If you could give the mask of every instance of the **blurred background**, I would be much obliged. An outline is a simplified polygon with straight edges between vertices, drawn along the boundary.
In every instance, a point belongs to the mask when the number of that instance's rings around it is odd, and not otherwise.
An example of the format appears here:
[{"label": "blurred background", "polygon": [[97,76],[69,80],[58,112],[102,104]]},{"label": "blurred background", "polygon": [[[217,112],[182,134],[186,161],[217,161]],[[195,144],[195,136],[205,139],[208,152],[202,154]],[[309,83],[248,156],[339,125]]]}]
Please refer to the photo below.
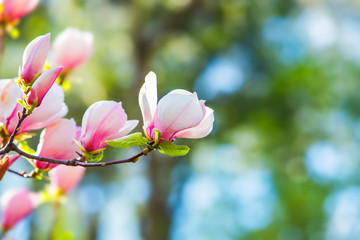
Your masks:
[{"label": "blurred background", "polygon": [[[145,75],[151,70],[157,74],[159,97],[176,88],[194,91],[215,111],[214,131],[202,140],[182,140],[176,142],[187,145],[192,149],[188,155],[174,159],[154,152],[136,163],[90,169],[77,189],[72,192],[57,212],[51,204],[44,204],[10,233],[16,239],[105,239],[146,240],[179,239],[300,240],[354,240],[360,238],[360,106],[360,1],[350,0],[122,0],[42,0],[39,7],[19,23],[20,37],[16,39],[6,38],[4,55],[0,65],[0,78],[16,77],[25,46],[36,36],[51,32],[53,39],[68,26],[92,32],[95,36],[95,51],[90,61],[72,73],[69,79],[72,87],[66,93],[66,102],[69,108],[68,118],[74,118],[80,126],[83,112],[95,101],[106,99],[121,101],[130,119],[142,119],[137,99]],[[26,179],[7,173],[0,186],[0,192],[25,186],[33,190],[42,190],[46,182]],[[122,151],[108,147],[104,161],[127,157],[136,152],[136,148]],[[35,148],[39,138],[33,138],[30,144]],[[13,168],[24,169],[28,167],[19,163]],[[141,131],[141,123],[136,130]]]}]

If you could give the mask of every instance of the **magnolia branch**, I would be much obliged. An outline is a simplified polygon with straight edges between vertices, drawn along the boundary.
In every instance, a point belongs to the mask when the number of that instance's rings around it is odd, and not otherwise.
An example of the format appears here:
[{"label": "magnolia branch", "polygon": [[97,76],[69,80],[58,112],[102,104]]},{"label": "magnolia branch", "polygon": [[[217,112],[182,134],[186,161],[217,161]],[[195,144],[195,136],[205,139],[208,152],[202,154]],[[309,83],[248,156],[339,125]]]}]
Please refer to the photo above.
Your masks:
[{"label": "magnolia branch", "polygon": [[[17,147],[14,141],[16,135],[19,131],[22,123],[28,115],[27,110],[23,107],[22,113],[18,112],[19,119],[15,128],[13,132],[10,136],[8,141],[4,147],[0,151],[0,155],[6,154],[11,151],[13,151],[26,158],[43,162],[46,162],[54,164],[60,164],[70,166],[94,167],[100,167],[131,162],[134,163],[142,156],[146,155],[154,149],[149,148],[145,148],[144,150],[137,154],[129,158],[119,160],[115,160],[106,162],[102,162],[92,163],[86,162],[85,156],[84,156],[79,153],[79,157],[67,160],[62,160],[33,155],[23,151]],[[13,170],[8,169],[8,171],[23,177],[29,178],[33,177],[26,173],[20,173]]]},{"label": "magnolia branch", "polygon": [[94,167],[100,167],[118,164],[126,163],[130,163],[130,162],[134,163],[140,158],[138,157],[144,156],[148,153],[152,151],[154,149],[150,149],[146,148],[141,152],[131,157],[126,159],[116,160],[105,162],[92,163],[84,162],[84,158],[85,157],[81,156],[77,158],[66,160],[61,160],[43,157],[29,154],[21,150],[14,144],[13,143],[9,149],[16,152],[20,155],[30,159],[56,164],[60,164],[69,166],[73,166]]},{"label": "magnolia branch", "polygon": [[7,171],[22,177],[27,178],[33,178],[33,176],[29,174],[28,175],[25,171],[19,172],[15,171],[11,169],[8,169]]},{"label": "magnolia branch", "polygon": [[5,146],[0,151],[0,155],[7,153],[11,150],[11,145],[13,145],[13,141],[14,141],[16,135],[20,129],[21,124],[25,119],[28,116],[27,111],[25,108],[23,108],[22,113],[18,112],[18,117],[19,119],[13,132],[10,136],[8,141]]}]

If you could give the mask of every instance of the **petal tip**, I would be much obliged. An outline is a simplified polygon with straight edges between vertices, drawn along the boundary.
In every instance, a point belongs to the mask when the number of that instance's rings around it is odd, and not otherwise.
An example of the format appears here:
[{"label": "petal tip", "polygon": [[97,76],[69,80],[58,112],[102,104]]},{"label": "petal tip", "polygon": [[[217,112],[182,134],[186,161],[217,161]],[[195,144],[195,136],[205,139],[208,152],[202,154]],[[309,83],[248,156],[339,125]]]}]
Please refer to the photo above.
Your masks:
[{"label": "petal tip", "polygon": [[157,78],[155,73],[152,71],[151,71],[146,75],[145,80],[145,82],[150,81],[156,81],[156,77]]}]

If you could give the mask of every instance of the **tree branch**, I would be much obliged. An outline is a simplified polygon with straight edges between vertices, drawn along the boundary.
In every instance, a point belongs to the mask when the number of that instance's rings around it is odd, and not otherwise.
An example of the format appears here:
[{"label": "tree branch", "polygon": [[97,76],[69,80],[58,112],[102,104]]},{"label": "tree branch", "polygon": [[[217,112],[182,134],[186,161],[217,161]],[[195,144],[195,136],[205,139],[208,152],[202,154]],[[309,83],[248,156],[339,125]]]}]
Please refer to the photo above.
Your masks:
[{"label": "tree branch", "polygon": [[[10,136],[9,140],[7,144],[8,145],[12,144],[16,135],[20,129],[21,124],[25,119],[28,116],[27,111],[24,107],[21,114],[18,112],[19,116],[18,114],[19,119],[15,128],[13,132]],[[6,145],[5,148],[7,147]]]},{"label": "tree branch", "polygon": [[8,169],[7,171],[22,177],[27,178],[32,178],[34,177],[28,174],[24,171],[22,172],[18,172],[11,169]]},{"label": "tree branch", "polygon": [[127,163],[131,163],[129,162],[135,163],[138,159],[140,157],[145,155],[153,150],[154,149],[148,149],[148,153],[143,151],[129,158],[125,159],[111,161],[105,162],[90,163],[84,162],[84,161],[83,157],[74,158],[74,159],[65,160],[61,160],[55,159],[39,156],[32,155],[25,152],[21,150],[13,143],[12,142],[10,149],[16,152],[20,155],[25,157],[28,158],[44,162],[47,162],[55,164],[60,164],[69,166],[73,166],[94,167],[100,167],[118,164]]},{"label": "tree branch", "polygon": [[10,136],[9,139],[6,144],[1,150],[0,148],[0,155],[5,154],[12,150],[13,141],[14,141],[16,135],[20,129],[20,126],[21,124],[28,115],[25,108],[24,107],[21,114],[18,113],[19,119],[13,132]]}]

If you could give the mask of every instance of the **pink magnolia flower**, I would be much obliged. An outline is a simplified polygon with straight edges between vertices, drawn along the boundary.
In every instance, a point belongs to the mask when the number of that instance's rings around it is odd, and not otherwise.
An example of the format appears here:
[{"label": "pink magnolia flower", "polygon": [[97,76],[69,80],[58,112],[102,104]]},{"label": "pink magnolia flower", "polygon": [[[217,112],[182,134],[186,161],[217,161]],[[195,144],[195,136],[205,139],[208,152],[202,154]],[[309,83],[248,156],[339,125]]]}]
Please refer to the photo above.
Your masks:
[{"label": "pink magnolia flower", "polygon": [[[62,118],[67,114],[68,110],[67,106],[64,102],[64,93],[62,87],[56,84],[54,84],[50,89],[44,98],[42,104],[33,111],[31,115],[26,118],[21,125],[20,133],[28,132],[29,131],[43,128],[57,121]],[[0,110],[3,109],[5,110],[0,111],[0,121],[4,126],[10,135],[15,129],[15,127],[18,120],[17,113],[22,110],[22,106],[17,103],[17,99],[22,97],[21,90],[17,86],[15,80],[0,80]]]},{"label": "pink magnolia flower", "polygon": [[36,8],[39,3],[39,0],[2,0],[1,2],[0,0],[0,5],[2,2],[3,6],[3,11],[0,15],[0,21],[5,21],[12,22],[17,20],[21,18],[31,12]]},{"label": "pink magnolia flower", "polygon": [[15,226],[17,223],[29,215],[36,207],[40,202],[40,197],[37,193],[29,192],[26,188],[21,190],[11,191],[5,193],[1,198],[2,216],[2,220],[1,222],[3,230],[8,230]]},{"label": "pink magnolia flower", "polygon": [[72,69],[80,65],[89,60],[92,55],[93,51],[93,41],[94,37],[92,33],[88,32],[81,31],[75,28],[68,28],[58,35],[54,42],[52,49],[52,63],[56,66],[60,65],[64,66],[64,70]]},{"label": "pink magnolia flower", "polygon": [[121,102],[118,103],[114,101],[98,101],[90,106],[86,111],[83,117],[82,122],[82,130],[80,138],[80,143],[84,149],[88,152],[92,152],[103,148],[107,145],[106,140],[111,140],[122,137],[128,134],[131,130],[135,128],[139,121],[133,120],[127,121],[127,116],[122,106]]},{"label": "pink magnolia flower", "polygon": [[154,129],[159,130],[163,139],[170,142],[173,138],[201,138],[207,136],[212,131],[214,119],[213,110],[210,108],[205,106],[205,100],[199,100],[196,93],[191,93],[185,90],[178,89],[171,92],[166,95],[157,103],[157,96],[156,77],[155,73],[151,72],[145,77],[145,82],[140,91],[139,96],[139,103],[142,113],[145,131],[149,138],[155,140],[155,134]]},{"label": "pink magnolia flower", "polygon": [[77,167],[63,165],[59,165],[49,171],[50,180],[51,180],[50,184],[55,187],[62,190],[64,193],[68,193],[78,185],[82,179],[85,173],[86,170],[87,169],[81,166],[75,166]]},{"label": "pink magnolia flower", "polygon": [[[50,125],[42,131],[40,138],[40,142],[38,146],[37,151],[35,155],[56,159],[62,160],[66,160],[71,159],[77,157],[76,151],[81,151],[72,140],[76,138],[76,122],[72,119],[61,119],[55,123]],[[39,161],[35,161],[36,166],[41,169],[47,169],[54,168],[57,164]]]},{"label": "pink magnolia flower", "polygon": [[50,45],[50,33],[40,36],[36,38],[31,42],[27,46],[24,52],[23,57],[22,70],[20,74],[21,78],[23,79],[25,83],[29,84],[33,81],[36,75],[41,73],[49,51]]},{"label": "pink magnolia flower", "polygon": [[40,106],[42,102],[43,99],[48,92],[51,87],[54,83],[59,74],[63,67],[57,67],[50,69],[42,73],[39,78],[35,81],[31,88],[30,92],[25,97],[27,102],[30,106],[34,104],[36,100],[38,101],[36,106]]}]

